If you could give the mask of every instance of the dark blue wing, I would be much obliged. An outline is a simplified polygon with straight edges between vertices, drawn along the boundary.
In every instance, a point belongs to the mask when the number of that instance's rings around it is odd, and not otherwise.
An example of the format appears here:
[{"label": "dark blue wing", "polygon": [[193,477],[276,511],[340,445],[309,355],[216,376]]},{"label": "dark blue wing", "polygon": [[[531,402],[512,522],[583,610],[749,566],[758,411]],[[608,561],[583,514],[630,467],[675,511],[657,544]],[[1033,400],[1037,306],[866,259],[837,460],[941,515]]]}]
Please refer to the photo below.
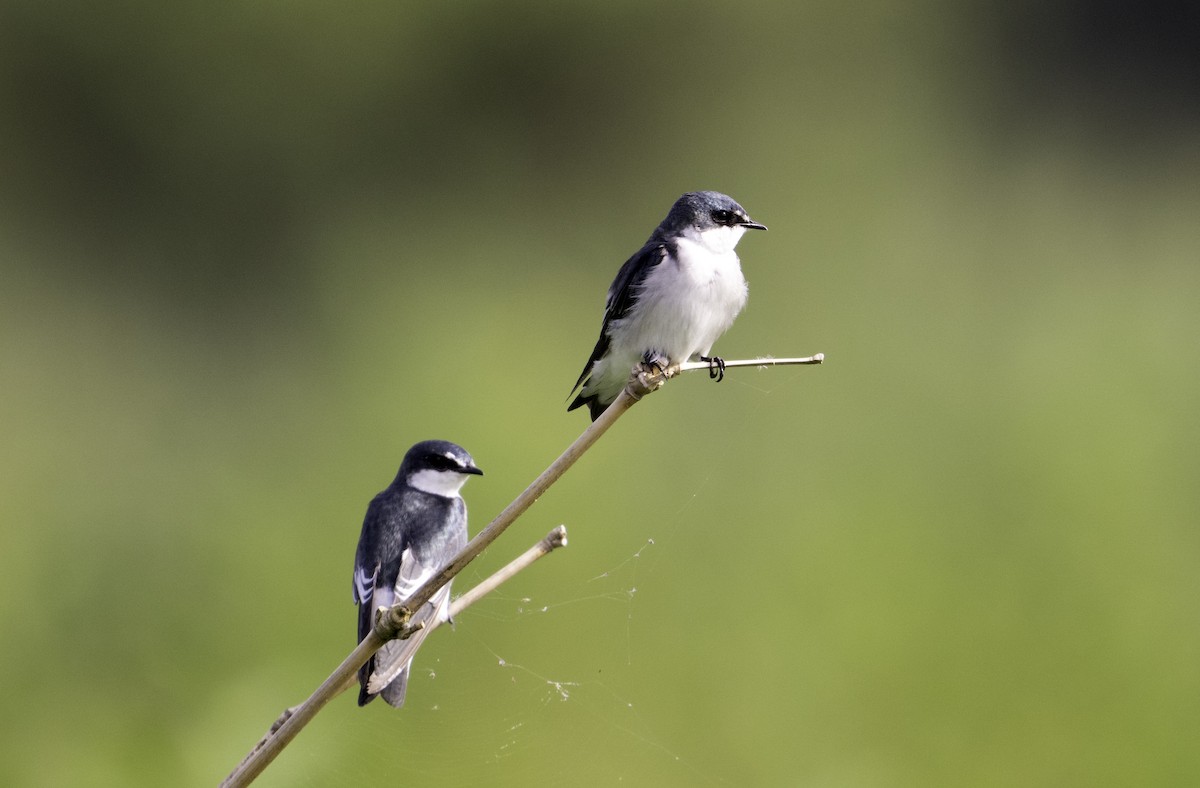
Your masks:
[{"label": "dark blue wing", "polygon": [[[604,357],[608,350],[610,341],[609,332],[612,323],[627,315],[637,302],[640,286],[648,274],[665,258],[666,244],[652,239],[624,263],[610,286],[607,296],[604,318],[599,338],[588,361],[572,389],[572,393],[582,386],[597,361]],[[569,411],[586,404],[587,400],[581,394],[568,406]]]},{"label": "dark blue wing", "polygon": [[[353,585],[354,600],[358,605],[357,628],[358,642],[362,641],[372,629],[375,609],[380,606],[391,606],[393,599],[392,591],[399,572],[401,558],[407,537],[406,516],[399,490],[391,486],[374,498],[368,506],[356,552]],[[373,657],[360,670],[360,682],[364,690],[360,697],[360,706],[372,699],[365,694],[366,683],[373,669]]]}]

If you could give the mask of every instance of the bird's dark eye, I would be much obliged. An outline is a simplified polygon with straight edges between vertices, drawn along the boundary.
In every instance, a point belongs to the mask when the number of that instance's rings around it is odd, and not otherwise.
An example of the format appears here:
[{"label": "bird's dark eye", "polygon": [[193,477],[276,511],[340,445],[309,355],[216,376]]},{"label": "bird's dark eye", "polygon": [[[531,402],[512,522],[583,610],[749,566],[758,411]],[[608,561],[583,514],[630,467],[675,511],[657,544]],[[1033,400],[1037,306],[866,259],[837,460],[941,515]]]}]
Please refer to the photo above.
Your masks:
[{"label": "bird's dark eye", "polygon": [[720,209],[712,211],[712,218],[718,225],[730,225],[734,223],[735,217],[731,211]]},{"label": "bird's dark eye", "polygon": [[451,470],[458,470],[460,466],[457,461],[443,455],[433,455],[430,459],[430,464],[434,469],[446,471]]}]

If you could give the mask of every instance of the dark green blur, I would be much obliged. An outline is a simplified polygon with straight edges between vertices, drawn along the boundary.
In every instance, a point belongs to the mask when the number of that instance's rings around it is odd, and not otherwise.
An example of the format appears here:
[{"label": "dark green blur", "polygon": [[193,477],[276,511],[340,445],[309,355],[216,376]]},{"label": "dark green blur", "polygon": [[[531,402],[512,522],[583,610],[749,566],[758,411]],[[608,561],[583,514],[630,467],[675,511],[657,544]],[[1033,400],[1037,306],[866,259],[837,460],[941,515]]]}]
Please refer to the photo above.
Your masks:
[{"label": "dark green blur", "polygon": [[338,699],[261,778],[261,785],[1106,786],[1197,784],[1200,768],[1200,33],[1186,5],[878,3],[101,3],[5,2],[0,13],[0,785],[215,785],[285,707],[301,701],[353,647],[352,556],[365,507],[415,440],[443,437],[466,446],[488,474],[465,487],[475,533],[586,426],[564,405],[599,327],[605,287],[682,191],[721,189],[771,229],[741,243],[750,305],[715,349],[727,358],[827,354],[826,366],[731,371],[719,387],[697,372],[639,404],[469,572],[459,591],[564,522],[572,543],[433,636],[418,657],[405,710]]}]

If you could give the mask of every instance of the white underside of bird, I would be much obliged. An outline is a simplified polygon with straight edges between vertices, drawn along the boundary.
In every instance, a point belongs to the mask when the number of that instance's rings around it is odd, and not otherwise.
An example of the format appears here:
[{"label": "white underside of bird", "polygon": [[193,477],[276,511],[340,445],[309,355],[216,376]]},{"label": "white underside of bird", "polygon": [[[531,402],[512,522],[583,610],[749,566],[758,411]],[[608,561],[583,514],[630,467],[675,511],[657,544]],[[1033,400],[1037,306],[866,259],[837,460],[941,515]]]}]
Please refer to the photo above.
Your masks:
[{"label": "white underside of bird", "polygon": [[748,300],[748,287],[734,248],[745,230],[741,227],[719,227],[701,232],[688,233],[678,239],[674,259],[663,249],[663,260],[649,272],[637,290],[637,302],[629,312],[609,327],[610,346],[605,356],[597,361],[583,390],[585,395],[599,393],[602,401],[611,401],[628,381],[632,368],[648,353],[664,357],[672,365],[710,354],[712,345],[732,324]]}]

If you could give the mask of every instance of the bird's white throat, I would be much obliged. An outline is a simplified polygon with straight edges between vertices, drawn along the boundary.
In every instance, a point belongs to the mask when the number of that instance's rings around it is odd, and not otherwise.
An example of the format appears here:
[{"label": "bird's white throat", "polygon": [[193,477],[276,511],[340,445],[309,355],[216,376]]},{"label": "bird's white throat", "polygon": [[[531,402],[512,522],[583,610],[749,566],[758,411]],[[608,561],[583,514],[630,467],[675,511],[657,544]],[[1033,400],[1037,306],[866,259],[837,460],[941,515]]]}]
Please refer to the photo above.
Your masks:
[{"label": "bird's white throat", "polygon": [[685,237],[689,237],[697,243],[714,254],[722,255],[732,251],[746,231],[743,226],[717,226],[697,232],[693,230],[684,233]]},{"label": "bird's white throat", "polygon": [[470,476],[456,471],[424,469],[411,474],[407,479],[408,485],[418,490],[431,494],[446,497],[455,497],[459,495],[461,489]]}]

